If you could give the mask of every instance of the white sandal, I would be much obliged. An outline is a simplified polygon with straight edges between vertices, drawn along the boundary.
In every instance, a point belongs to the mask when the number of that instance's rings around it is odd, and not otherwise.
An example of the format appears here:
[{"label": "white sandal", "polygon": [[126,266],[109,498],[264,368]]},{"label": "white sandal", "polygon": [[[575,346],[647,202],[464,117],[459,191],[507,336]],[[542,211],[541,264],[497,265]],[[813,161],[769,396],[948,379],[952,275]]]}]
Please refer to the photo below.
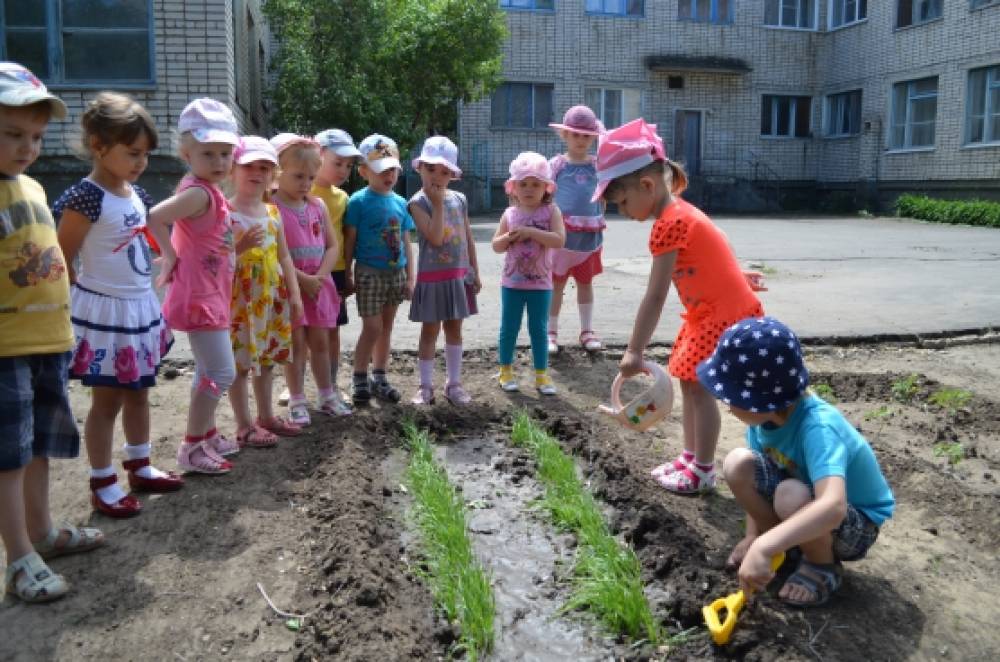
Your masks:
[{"label": "white sandal", "polygon": [[65,595],[69,590],[69,585],[62,576],[53,572],[37,552],[32,552],[9,564],[5,572],[5,591],[29,603],[42,603],[55,600]]}]

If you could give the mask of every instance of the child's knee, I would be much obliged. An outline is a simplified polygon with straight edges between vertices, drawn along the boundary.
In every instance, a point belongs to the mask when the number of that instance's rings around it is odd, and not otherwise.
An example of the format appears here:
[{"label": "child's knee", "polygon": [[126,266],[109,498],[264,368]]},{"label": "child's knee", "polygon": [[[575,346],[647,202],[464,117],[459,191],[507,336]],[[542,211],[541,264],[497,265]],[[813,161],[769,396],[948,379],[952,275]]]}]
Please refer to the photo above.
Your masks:
[{"label": "child's knee", "polygon": [[785,520],[813,500],[812,493],[806,484],[796,479],[789,478],[782,481],[776,486],[774,497],[774,509],[780,519]]},{"label": "child's knee", "polygon": [[736,448],[728,453],[725,458],[723,464],[723,472],[726,482],[730,484],[753,484],[755,472],[755,457],[752,451],[746,448]]}]

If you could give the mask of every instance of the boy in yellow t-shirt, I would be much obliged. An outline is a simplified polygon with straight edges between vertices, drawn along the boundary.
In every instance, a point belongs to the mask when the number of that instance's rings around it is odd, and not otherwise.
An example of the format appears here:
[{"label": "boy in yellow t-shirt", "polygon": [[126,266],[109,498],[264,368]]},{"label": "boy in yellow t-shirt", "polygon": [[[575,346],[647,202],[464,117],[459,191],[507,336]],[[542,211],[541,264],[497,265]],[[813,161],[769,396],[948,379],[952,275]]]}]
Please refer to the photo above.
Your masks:
[{"label": "boy in yellow t-shirt", "polygon": [[5,590],[26,602],[46,602],[60,597],[70,590],[65,580],[50,569],[42,558],[89,550],[104,543],[100,530],[62,524],[54,526],[48,509],[49,457],[73,458],[79,456],[80,437],[68,402],[67,385],[70,351],[75,345],[69,310],[69,283],[65,261],[57,239],[56,230],[42,186],[23,173],[39,156],[42,137],[51,117],[65,119],[67,106],[53,94],[25,67],[11,62],[0,62],[0,301],[0,533],[6,552]]}]

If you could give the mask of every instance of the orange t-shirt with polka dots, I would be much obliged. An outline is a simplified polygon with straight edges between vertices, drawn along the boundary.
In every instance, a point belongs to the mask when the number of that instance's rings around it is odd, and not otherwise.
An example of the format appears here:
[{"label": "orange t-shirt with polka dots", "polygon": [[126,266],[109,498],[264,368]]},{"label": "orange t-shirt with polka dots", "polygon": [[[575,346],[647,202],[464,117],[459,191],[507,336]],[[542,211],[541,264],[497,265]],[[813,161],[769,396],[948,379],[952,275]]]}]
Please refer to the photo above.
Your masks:
[{"label": "orange t-shirt with polka dots", "polygon": [[683,380],[697,381],[695,370],[698,363],[711,355],[720,336],[728,326],[746,317],[764,315],[763,307],[749,285],[724,233],[701,211],[681,198],[676,198],[662,212],[652,227],[649,240],[649,250],[653,257],[677,251],[672,280],[685,311],[682,315],[684,321],[678,333],[668,363],[669,373]]}]

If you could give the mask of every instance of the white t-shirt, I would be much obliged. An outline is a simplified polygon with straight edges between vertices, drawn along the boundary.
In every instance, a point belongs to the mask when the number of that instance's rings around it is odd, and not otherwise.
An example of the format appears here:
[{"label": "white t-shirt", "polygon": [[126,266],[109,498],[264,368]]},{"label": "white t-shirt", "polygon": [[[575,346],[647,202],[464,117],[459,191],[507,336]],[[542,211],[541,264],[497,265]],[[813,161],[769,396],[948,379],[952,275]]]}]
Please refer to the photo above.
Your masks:
[{"label": "white t-shirt", "polygon": [[152,256],[148,242],[142,231],[145,227],[148,210],[153,203],[145,191],[132,184],[129,197],[120,197],[104,189],[89,178],[85,178],[64,192],[53,206],[53,214],[58,224],[64,209],[70,209],[84,216],[93,224],[80,249],[80,267],[77,272],[77,286],[99,293],[120,298],[138,298],[146,295],[151,288]]}]

